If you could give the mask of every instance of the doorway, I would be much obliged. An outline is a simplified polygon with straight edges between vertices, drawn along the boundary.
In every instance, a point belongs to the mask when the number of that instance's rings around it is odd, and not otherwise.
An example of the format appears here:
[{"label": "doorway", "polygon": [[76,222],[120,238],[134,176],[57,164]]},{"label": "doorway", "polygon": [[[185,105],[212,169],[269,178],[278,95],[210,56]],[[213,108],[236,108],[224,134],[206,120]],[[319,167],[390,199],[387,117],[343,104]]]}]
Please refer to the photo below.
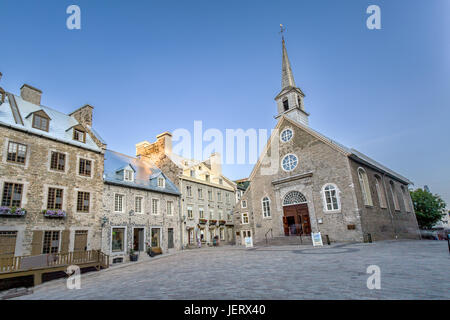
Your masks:
[{"label": "doorway", "polygon": [[140,252],[144,251],[144,245],[145,241],[144,236],[144,228],[134,228],[133,231],[133,250],[136,251]]},{"label": "doorway", "polygon": [[169,228],[168,231],[168,249],[170,249],[174,248],[174,235],[173,228]]},{"label": "doorway", "polygon": [[292,236],[311,235],[311,228],[308,207],[306,203],[302,203],[283,207],[284,216],[283,221],[284,232],[286,236]]}]

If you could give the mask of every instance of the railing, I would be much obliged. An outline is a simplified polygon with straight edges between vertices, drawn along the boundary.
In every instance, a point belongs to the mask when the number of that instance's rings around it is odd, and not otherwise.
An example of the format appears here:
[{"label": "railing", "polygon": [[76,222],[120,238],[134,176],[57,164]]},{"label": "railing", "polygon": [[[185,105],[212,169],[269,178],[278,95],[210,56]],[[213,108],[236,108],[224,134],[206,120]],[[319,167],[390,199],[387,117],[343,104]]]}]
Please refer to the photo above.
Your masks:
[{"label": "railing", "polygon": [[7,273],[33,270],[60,267],[70,265],[78,265],[98,263],[99,267],[108,268],[109,266],[109,256],[103,253],[99,250],[92,250],[88,251],[79,251],[64,253],[57,253],[45,254],[34,256],[23,256],[4,258],[0,258],[0,273]]},{"label": "railing", "polygon": [[266,245],[267,244],[268,246],[268,238],[267,236],[270,231],[271,235],[271,238],[273,238],[273,231],[271,227],[265,234]]}]

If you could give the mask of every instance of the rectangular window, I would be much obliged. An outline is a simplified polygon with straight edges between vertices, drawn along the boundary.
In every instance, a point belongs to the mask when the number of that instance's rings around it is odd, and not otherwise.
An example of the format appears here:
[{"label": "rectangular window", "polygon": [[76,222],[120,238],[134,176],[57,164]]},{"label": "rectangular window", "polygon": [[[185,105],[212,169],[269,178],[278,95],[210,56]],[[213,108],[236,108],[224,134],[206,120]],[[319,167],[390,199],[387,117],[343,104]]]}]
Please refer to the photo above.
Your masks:
[{"label": "rectangular window", "polygon": [[248,224],[249,222],[249,220],[248,213],[242,213],[242,224]]},{"label": "rectangular window", "polygon": [[198,197],[199,199],[203,199],[203,192],[201,188],[199,188],[198,191]]},{"label": "rectangular window", "polygon": [[214,220],[214,211],[212,210],[210,210],[210,214],[209,218],[210,220]]},{"label": "rectangular window", "polygon": [[247,208],[247,201],[246,200],[242,200],[241,204],[242,208]]},{"label": "rectangular window", "polygon": [[2,206],[11,207],[21,207],[21,203],[23,190],[23,185],[21,184],[5,182],[3,191],[2,196]]},{"label": "rectangular window", "polygon": [[190,170],[190,177],[195,177],[195,171],[194,170]]},{"label": "rectangular window", "polygon": [[186,188],[187,196],[190,197],[192,196],[192,187],[190,186],[186,186]]},{"label": "rectangular window", "polygon": [[200,219],[204,219],[204,209],[203,208],[199,208],[199,217]]},{"label": "rectangular window", "polygon": [[143,198],[141,197],[136,197],[135,200],[135,212],[138,213],[142,213],[142,202]]},{"label": "rectangular window", "polygon": [[33,117],[33,120],[32,127],[40,130],[47,131],[48,131],[48,125],[49,123],[48,119],[35,114]]},{"label": "rectangular window", "polygon": [[62,209],[63,199],[63,189],[53,188],[49,188],[48,190],[47,209],[49,210],[53,210]]},{"label": "rectangular window", "polygon": [[129,170],[124,170],[124,180],[127,181],[133,181],[133,171]]},{"label": "rectangular window", "polygon": [[79,175],[86,176],[90,177],[91,175],[92,165],[92,161],[90,160],[84,159],[80,159],[79,162]]},{"label": "rectangular window", "polygon": [[210,175],[206,174],[205,177],[205,179],[208,183],[210,180]]},{"label": "rectangular window", "polygon": [[158,178],[158,187],[164,188],[165,186],[165,179],[163,178]]},{"label": "rectangular window", "polygon": [[157,199],[152,199],[152,212],[154,215],[158,215],[159,213],[159,200]]},{"label": "rectangular window", "polygon": [[219,211],[218,214],[218,219],[221,220],[222,220],[223,216],[223,212],[221,211]]},{"label": "rectangular window", "polygon": [[51,152],[51,156],[50,167],[52,170],[63,171],[65,170],[65,154],[58,152]]},{"label": "rectangular window", "polygon": [[213,194],[211,190],[208,190],[208,199],[209,201],[213,201]]},{"label": "rectangular window", "polygon": [[82,142],[84,143],[85,141],[86,133],[83,131],[76,129],[74,129],[74,131],[73,140],[80,141],[78,142]]},{"label": "rectangular window", "polygon": [[23,164],[25,164],[27,150],[27,146],[25,145],[13,142],[9,142],[8,147],[7,161]]},{"label": "rectangular window", "polygon": [[221,202],[222,201],[221,192],[217,192],[217,201]]},{"label": "rectangular window", "polygon": [[45,231],[44,236],[43,245],[43,249],[42,253],[44,254],[53,253],[57,253],[59,250],[60,231]]},{"label": "rectangular window", "polygon": [[123,252],[124,250],[124,242],[125,228],[113,228],[112,231],[112,252]]},{"label": "rectangular window", "polygon": [[167,201],[167,214],[168,216],[172,216],[173,214],[173,201]]},{"label": "rectangular window", "polygon": [[187,207],[187,215],[188,219],[193,219],[193,212],[192,207]]},{"label": "rectangular window", "polygon": [[230,196],[230,194],[228,193],[225,194],[226,198],[226,203],[229,204]]},{"label": "rectangular window", "polygon": [[77,212],[85,212],[85,213],[89,212],[90,198],[90,193],[88,192],[84,192],[78,191],[77,196]]},{"label": "rectangular window", "polygon": [[230,221],[232,220],[232,214],[231,213],[227,213],[227,220]]},{"label": "rectangular window", "polygon": [[124,195],[119,194],[115,194],[115,202],[114,211],[117,212],[123,212],[123,205]]},{"label": "rectangular window", "polygon": [[225,240],[225,230],[226,229],[222,228],[220,230],[220,240]]},{"label": "rectangular window", "polygon": [[219,180],[219,184],[222,185],[223,184],[223,180],[221,177]]}]

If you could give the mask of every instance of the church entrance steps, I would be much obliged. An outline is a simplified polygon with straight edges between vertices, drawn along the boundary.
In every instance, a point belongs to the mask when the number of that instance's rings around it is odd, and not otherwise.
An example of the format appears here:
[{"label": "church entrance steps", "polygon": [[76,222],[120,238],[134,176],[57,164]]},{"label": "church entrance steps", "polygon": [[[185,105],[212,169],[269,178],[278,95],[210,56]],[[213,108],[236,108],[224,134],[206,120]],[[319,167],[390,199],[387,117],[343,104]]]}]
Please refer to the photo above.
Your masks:
[{"label": "church entrance steps", "polygon": [[272,246],[281,246],[302,245],[308,245],[308,246],[312,245],[312,241],[311,236],[307,235],[302,235],[304,236],[284,236],[269,238],[268,237],[267,242],[264,240],[260,242],[255,243],[255,246],[261,247]]}]

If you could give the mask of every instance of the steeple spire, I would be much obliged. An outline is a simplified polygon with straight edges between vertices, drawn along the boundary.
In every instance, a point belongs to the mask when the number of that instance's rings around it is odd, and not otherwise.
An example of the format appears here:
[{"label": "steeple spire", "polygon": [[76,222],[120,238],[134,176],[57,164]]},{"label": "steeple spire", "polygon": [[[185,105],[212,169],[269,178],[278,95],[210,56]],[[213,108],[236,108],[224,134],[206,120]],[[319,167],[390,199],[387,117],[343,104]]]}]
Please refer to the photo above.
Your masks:
[{"label": "steeple spire", "polygon": [[308,125],[308,118],[309,114],[304,109],[303,99],[305,96],[301,89],[296,86],[287,52],[284,36],[285,28],[280,24],[282,39],[282,85],[281,92],[274,98],[277,102],[278,115],[274,118],[278,118],[283,115],[305,125]]},{"label": "steeple spire", "polygon": [[[285,42],[284,35],[282,35],[282,90],[287,88],[290,87],[296,87],[288,56],[286,47]],[[284,31],[282,28],[282,32]]]}]

